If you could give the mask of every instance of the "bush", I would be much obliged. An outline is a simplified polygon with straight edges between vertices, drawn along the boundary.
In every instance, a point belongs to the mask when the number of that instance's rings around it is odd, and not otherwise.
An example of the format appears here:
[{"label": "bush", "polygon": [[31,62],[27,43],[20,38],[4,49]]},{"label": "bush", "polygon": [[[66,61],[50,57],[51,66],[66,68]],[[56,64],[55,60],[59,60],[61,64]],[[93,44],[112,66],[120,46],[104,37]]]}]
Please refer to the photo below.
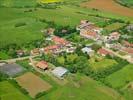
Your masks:
[{"label": "bush", "polygon": [[16,23],[15,26],[16,27],[26,26],[25,25],[27,24],[24,22],[18,22],[20,23]]}]

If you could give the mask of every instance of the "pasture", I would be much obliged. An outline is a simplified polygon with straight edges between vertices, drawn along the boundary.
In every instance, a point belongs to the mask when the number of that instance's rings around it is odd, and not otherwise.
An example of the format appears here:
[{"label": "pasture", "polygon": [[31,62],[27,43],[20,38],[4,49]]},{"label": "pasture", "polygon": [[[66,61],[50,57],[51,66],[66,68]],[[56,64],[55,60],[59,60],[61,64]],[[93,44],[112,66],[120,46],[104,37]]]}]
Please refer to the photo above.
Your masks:
[{"label": "pasture", "polygon": [[[4,82],[0,82],[0,100],[12,100],[10,99],[16,100],[31,100],[23,94],[16,88],[8,82],[6,81],[2,81]],[[14,98],[15,99],[13,99],[13,98]]]},{"label": "pasture", "polygon": [[29,72],[25,74],[16,78],[16,80],[20,86],[21,86],[28,91],[29,95],[33,98],[39,93],[42,92],[47,91],[51,88],[53,87],[48,83],[40,78],[34,74],[30,72]]},{"label": "pasture", "polygon": [[100,3],[99,0],[93,0],[86,2],[80,5],[83,7],[94,8],[101,10],[110,12],[121,15],[126,16],[133,17],[133,10],[129,8],[122,6],[118,4],[113,0],[100,0]]},{"label": "pasture", "polygon": [[96,61],[96,59],[92,58],[90,59],[89,60],[90,66],[91,66],[93,70],[97,71],[106,69],[107,68],[111,67],[118,64],[115,60],[109,59],[104,58],[99,60],[100,61]]},{"label": "pasture", "polygon": [[115,23],[111,24],[103,28],[109,31],[112,31],[117,30],[123,27],[124,26],[126,25],[122,23]]},{"label": "pasture", "polygon": [[120,100],[120,97],[123,100],[124,100],[123,97],[121,97],[119,93],[118,93],[112,89],[107,87],[100,84],[96,81],[92,80],[92,79],[82,75],[72,75],[67,78],[68,81],[69,79],[69,81],[66,85],[59,87],[56,89],[50,92],[44,96],[43,96],[37,100],[45,100],[43,99],[50,100]]},{"label": "pasture", "polygon": [[126,66],[122,69],[112,74],[106,78],[105,79],[106,82],[110,84],[113,88],[121,88],[128,84],[128,83],[133,81],[133,64],[130,64]]}]

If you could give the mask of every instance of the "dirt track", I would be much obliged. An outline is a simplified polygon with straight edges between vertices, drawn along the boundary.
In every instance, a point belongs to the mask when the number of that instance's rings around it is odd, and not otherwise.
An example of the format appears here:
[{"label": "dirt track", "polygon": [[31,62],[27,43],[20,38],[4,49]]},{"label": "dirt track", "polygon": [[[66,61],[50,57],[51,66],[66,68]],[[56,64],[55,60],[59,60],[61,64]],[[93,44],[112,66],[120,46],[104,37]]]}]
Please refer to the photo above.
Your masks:
[{"label": "dirt track", "polygon": [[94,8],[101,10],[108,11],[118,14],[125,16],[132,17],[133,17],[133,9],[128,8],[120,5],[118,4],[113,0],[92,0],[90,1],[89,1],[80,5],[83,7]]}]

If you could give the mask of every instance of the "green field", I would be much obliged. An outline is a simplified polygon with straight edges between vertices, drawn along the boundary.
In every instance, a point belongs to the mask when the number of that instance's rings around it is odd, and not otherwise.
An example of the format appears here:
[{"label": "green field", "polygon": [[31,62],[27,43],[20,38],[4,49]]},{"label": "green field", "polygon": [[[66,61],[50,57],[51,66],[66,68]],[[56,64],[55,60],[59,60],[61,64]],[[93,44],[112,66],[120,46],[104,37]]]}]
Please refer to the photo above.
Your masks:
[{"label": "green field", "polygon": [[[36,4],[36,1],[34,0],[23,0],[25,1],[19,0],[0,0],[0,5],[3,7],[0,7],[1,16],[0,17],[0,48],[1,48],[14,43],[20,45],[25,44],[25,43],[40,39],[42,38],[42,33],[39,31],[42,29],[46,27],[47,27],[48,23],[42,22],[38,20],[40,19],[44,19],[48,21],[54,21],[56,25],[66,26],[68,25],[72,27],[74,27],[79,24],[80,20],[85,19],[86,19],[95,23],[100,26],[101,26],[106,23],[106,18],[102,18],[105,17],[120,19],[127,21],[129,21],[127,20],[133,21],[133,19],[129,17],[119,16],[121,15],[115,15],[111,13],[106,12],[96,11],[92,9],[87,9],[76,6],[72,6],[71,4],[75,1],[65,0],[65,2],[69,2],[70,4],[66,5],[60,5],[58,8],[54,9],[47,9],[39,7],[34,8]],[[14,26],[21,23],[24,23],[25,25],[18,27],[16,27]],[[96,17],[96,15],[99,15],[104,17]],[[79,0],[78,1],[76,2],[79,2]]]},{"label": "green field", "polygon": [[117,30],[123,27],[125,24],[121,23],[114,23],[112,24],[111,24],[105,27],[106,30],[111,31]]},{"label": "green field", "polygon": [[67,85],[61,86],[55,90],[50,92],[38,99],[39,100],[45,100],[43,99],[50,100],[119,100],[121,96],[115,91],[114,90],[107,87],[99,84],[98,82],[91,79],[87,77],[80,75],[76,76],[71,76],[68,78],[66,78],[70,81],[66,84]]},{"label": "green field", "polygon": [[37,5],[37,4],[36,0],[0,0],[0,6],[9,7],[33,7]]},{"label": "green field", "polygon": [[0,100],[29,100],[29,98],[27,97],[18,90],[8,82],[6,81],[2,81],[4,82],[0,82]]},{"label": "green field", "polygon": [[126,66],[122,69],[112,74],[105,79],[105,81],[111,85],[111,86],[115,88],[119,88],[123,87],[130,82],[133,81],[133,64],[130,64]]},{"label": "green field", "polygon": [[94,61],[97,60],[92,58],[89,60],[90,66],[91,66],[93,70],[97,71],[98,70],[102,70],[113,66],[119,64],[114,60],[110,59],[106,59],[106,58],[98,61]]}]

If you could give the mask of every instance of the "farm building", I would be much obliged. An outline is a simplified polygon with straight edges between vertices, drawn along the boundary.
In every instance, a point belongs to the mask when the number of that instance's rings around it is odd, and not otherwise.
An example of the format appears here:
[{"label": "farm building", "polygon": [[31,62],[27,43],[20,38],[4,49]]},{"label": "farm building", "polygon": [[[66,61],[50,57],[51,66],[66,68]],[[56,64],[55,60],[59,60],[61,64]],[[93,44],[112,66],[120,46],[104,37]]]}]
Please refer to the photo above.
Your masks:
[{"label": "farm building", "polygon": [[1,72],[6,74],[12,77],[18,74],[23,72],[24,70],[20,65],[13,63],[15,64],[5,64],[2,66],[0,66],[0,70]]},{"label": "farm building", "polygon": [[69,72],[68,71],[66,68],[62,67],[56,67],[52,72],[52,74],[59,78],[59,79],[63,79],[64,75],[65,75]]},{"label": "farm building", "polygon": [[44,61],[41,61],[37,63],[36,66],[37,67],[44,70],[48,69],[48,63]]}]

